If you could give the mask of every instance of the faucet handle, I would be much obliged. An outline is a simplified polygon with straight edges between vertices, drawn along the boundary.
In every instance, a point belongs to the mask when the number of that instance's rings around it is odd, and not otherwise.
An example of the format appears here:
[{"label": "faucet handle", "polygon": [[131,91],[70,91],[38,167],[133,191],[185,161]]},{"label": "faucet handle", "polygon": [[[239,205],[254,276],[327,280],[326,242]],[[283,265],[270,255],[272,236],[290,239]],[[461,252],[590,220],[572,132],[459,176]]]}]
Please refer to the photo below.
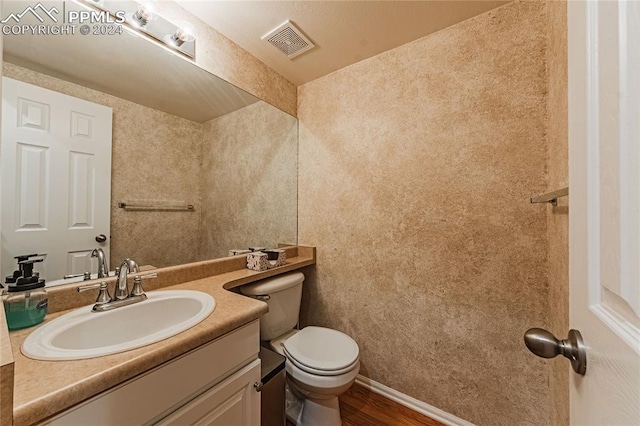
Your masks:
[{"label": "faucet handle", "polygon": [[95,302],[96,306],[105,304],[111,301],[111,297],[109,293],[107,283],[103,281],[103,282],[79,286],[77,289],[78,292],[82,292],[93,289],[98,289],[100,290],[97,298]]},{"label": "faucet handle", "polygon": [[131,292],[131,296],[139,296],[144,294],[144,290],[142,287],[142,279],[148,279],[155,278],[157,277],[157,273],[153,272],[155,273],[151,273],[143,275],[136,275],[134,278],[134,282],[133,287]]}]

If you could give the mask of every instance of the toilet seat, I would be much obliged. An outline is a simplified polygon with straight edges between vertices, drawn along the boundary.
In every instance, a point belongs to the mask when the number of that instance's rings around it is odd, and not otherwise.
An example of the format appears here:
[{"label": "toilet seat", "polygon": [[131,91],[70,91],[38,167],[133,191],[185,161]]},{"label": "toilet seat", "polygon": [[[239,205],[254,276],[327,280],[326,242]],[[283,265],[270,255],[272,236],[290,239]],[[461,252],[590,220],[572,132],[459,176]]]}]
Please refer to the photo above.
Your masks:
[{"label": "toilet seat", "polygon": [[310,374],[321,376],[334,376],[343,374],[347,373],[353,369],[359,361],[359,358],[350,365],[344,368],[335,370],[321,370],[312,368],[301,363],[288,353],[285,347],[283,353],[289,361],[299,369],[306,372]]},{"label": "toilet seat", "polygon": [[351,385],[359,373],[360,366],[360,362],[356,360],[356,363],[350,371],[344,374],[329,376],[325,375],[323,376],[309,373],[299,368],[288,360],[286,360],[285,369],[289,378],[293,380],[297,387],[307,391],[312,390],[317,394],[322,393],[328,395],[336,392],[340,393],[346,390],[340,388],[352,386]]},{"label": "toilet seat", "polygon": [[296,367],[310,374],[321,376],[334,376],[344,374],[352,370],[359,361],[359,349],[357,343],[349,336],[339,331],[322,327],[309,326],[286,339],[282,344],[286,356]]}]

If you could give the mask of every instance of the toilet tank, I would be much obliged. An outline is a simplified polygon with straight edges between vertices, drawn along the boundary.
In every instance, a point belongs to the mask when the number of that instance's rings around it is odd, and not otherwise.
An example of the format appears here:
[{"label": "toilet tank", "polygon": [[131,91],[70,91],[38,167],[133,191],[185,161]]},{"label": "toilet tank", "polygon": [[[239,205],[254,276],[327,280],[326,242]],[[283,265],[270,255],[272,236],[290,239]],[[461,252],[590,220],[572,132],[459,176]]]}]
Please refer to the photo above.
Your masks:
[{"label": "toilet tank", "polygon": [[294,328],[298,322],[304,276],[301,272],[297,272],[277,276],[240,287],[240,292],[244,295],[252,297],[261,296],[270,296],[266,302],[269,306],[269,312],[260,318],[260,339],[264,341],[268,341],[280,336]]}]

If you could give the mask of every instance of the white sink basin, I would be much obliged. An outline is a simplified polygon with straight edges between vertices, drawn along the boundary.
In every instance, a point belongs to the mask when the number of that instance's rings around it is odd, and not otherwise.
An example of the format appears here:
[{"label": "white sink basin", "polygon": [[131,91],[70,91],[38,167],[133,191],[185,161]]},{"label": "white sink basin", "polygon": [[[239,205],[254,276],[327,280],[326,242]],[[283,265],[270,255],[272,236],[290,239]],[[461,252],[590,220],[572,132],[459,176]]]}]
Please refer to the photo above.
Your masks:
[{"label": "white sink basin", "polygon": [[41,326],[29,335],[22,345],[22,353],[29,358],[44,360],[70,360],[97,357],[125,351],[151,344],[175,335],[190,328],[203,320],[213,312],[216,304],[214,298],[204,292],[185,290],[169,290],[147,293],[148,299],[144,301],[105,312],[91,312],[92,305],[77,309]]}]

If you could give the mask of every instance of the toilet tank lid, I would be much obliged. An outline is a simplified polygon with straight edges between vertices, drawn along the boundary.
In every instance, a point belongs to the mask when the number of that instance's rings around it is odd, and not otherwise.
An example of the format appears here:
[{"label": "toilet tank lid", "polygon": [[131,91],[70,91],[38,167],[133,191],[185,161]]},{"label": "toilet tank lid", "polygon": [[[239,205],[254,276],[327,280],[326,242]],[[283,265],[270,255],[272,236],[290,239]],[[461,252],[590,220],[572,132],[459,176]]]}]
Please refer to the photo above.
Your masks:
[{"label": "toilet tank lid", "polygon": [[250,296],[266,295],[282,291],[300,284],[304,281],[304,275],[300,272],[285,274],[266,279],[250,284],[245,285],[240,287],[240,292],[245,295]]}]

